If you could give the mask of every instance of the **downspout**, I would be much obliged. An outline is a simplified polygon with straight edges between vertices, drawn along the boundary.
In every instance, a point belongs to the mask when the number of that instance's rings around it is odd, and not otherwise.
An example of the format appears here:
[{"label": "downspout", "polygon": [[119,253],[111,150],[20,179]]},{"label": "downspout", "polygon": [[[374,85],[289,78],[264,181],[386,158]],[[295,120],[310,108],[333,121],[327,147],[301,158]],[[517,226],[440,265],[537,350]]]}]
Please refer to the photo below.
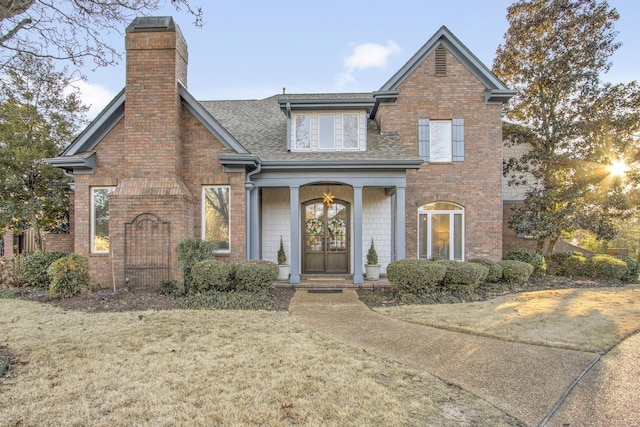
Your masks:
[{"label": "downspout", "polygon": [[257,166],[255,170],[252,171],[247,174],[245,182],[246,196],[246,224],[245,228],[246,238],[246,259],[248,260],[253,259],[251,249],[251,236],[253,231],[251,225],[251,213],[252,209],[251,200],[251,192],[256,189],[256,185],[251,179],[254,174],[260,173],[261,169],[261,163],[257,161]]},{"label": "downspout", "polygon": [[66,170],[67,169],[62,168],[63,175],[72,179],[72,181],[69,185],[70,189],[73,190],[75,189],[75,176],[71,173]]}]

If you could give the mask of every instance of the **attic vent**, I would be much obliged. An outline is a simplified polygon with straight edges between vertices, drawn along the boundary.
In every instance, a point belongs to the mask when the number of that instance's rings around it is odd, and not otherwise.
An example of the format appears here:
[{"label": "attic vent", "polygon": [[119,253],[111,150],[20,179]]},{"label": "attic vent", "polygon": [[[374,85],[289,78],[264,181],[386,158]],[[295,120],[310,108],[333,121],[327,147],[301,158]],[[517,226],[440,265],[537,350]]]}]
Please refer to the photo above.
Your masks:
[{"label": "attic vent", "polygon": [[447,69],[446,64],[446,51],[445,47],[441,44],[436,48],[435,53],[435,76],[446,76]]}]

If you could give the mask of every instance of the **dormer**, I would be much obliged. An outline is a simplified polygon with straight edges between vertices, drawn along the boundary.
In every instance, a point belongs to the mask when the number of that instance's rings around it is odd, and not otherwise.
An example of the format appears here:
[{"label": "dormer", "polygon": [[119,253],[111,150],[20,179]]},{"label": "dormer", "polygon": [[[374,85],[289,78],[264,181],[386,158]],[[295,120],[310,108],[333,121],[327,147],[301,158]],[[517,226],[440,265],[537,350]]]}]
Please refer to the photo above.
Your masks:
[{"label": "dormer", "polygon": [[373,97],[369,94],[344,94],[334,95],[326,94],[324,95],[285,95],[278,100],[281,109],[287,118],[287,150],[293,152],[324,152],[347,151],[367,151],[367,121],[375,104]]}]

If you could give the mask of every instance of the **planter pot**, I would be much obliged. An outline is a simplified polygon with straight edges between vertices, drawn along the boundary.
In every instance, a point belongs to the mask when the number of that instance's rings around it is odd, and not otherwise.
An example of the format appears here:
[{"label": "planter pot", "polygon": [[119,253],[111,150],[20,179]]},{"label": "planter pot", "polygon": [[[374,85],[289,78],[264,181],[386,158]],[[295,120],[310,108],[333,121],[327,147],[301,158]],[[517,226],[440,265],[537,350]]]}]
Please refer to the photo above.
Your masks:
[{"label": "planter pot", "polygon": [[278,267],[279,271],[279,275],[278,280],[289,280],[290,272],[290,265],[286,264],[279,264]]},{"label": "planter pot", "polygon": [[366,280],[379,280],[381,264],[372,265],[369,265],[365,264],[366,278]]}]

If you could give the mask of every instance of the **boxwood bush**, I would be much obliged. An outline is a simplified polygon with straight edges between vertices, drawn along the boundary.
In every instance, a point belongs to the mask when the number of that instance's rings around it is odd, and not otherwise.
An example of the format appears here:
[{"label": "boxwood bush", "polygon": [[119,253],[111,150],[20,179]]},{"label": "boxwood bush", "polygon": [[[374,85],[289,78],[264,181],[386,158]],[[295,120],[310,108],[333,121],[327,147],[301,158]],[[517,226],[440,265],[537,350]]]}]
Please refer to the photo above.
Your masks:
[{"label": "boxwood bush", "polygon": [[17,261],[18,257],[10,258],[0,257],[0,288],[5,287],[17,287],[22,286],[26,283],[24,280],[20,271],[19,264],[15,261]]},{"label": "boxwood bush", "polygon": [[66,254],[62,252],[35,252],[28,254],[20,255],[20,267],[22,276],[28,285],[40,288],[47,289],[50,283],[50,279],[47,272],[48,267],[56,260],[65,256]]},{"label": "boxwood bush", "polygon": [[453,260],[441,260],[436,262],[444,265],[447,267],[444,279],[443,278],[442,285],[445,290],[453,291],[455,293],[460,293],[469,294],[474,291],[477,286],[485,280],[488,274],[488,268],[478,263],[451,261]]},{"label": "boxwood bush", "polygon": [[638,277],[640,273],[640,263],[634,259],[630,257],[623,257],[622,259],[627,265],[627,273],[623,276],[621,280],[630,283],[634,283],[638,282]]},{"label": "boxwood bush", "polygon": [[206,242],[199,239],[192,238],[183,240],[177,247],[176,250],[178,257],[178,267],[182,269],[184,273],[185,285],[190,288],[191,286],[191,279],[190,275],[192,267],[197,263],[201,261],[214,258],[214,252],[218,246],[217,244],[210,242]]},{"label": "boxwood bush", "polygon": [[215,259],[205,259],[196,263],[191,267],[190,274],[190,280],[185,285],[187,292],[191,293],[204,292],[210,290],[227,291],[232,289],[231,277],[232,269],[232,265]]},{"label": "boxwood bush", "polygon": [[588,276],[598,279],[620,280],[628,273],[627,264],[620,259],[609,255],[597,254],[590,258],[587,264]]},{"label": "boxwood bush", "polygon": [[534,271],[534,267],[530,264],[522,261],[512,260],[503,260],[498,262],[502,268],[502,281],[507,284],[512,286],[524,283]]},{"label": "boxwood bush", "polygon": [[535,274],[545,274],[546,270],[546,263],[545,258],[541,255],[531,250],[527,249],[515,249],[508,252],[504,258],[506,260],[515,260],[525,262],[533,266]]},{"label": "boxwood bush", "polygon": [[562,262],[561,266],[562,276],[582,276],[586,275],[588,260],[582,253],[578,252],[572,252],[567,254],[567,255]]},{"label": "boxwood bush", "polygon": [[51,280],[49,288],[49,294],[55,297],[66,298],[76,295],[85,289],[88,289],[90,284],[89,269],[89,262],[88,258],[77,254],[69,254],[52,262],[48,269],[48,275]]},{"label": "boxwood bush", "polygon": [[485,281],[491,283],[496,283],[500,281],[502,277],[502,267],[496,262],[492,260],[485,258],[475,258],[469,260],[469,262],[476,263],[483,265],[488,268],[488,273]]},{"label": "boxwood bush", "polygon": [[235,273],[236,290],[257,293],[264,290],[279,277],[279,272],[276,264],[272,262],[263,260],[246,260],[238,263]]},{"label": "boxwood bush", "polygon": [[425,294],[434,291],[442,282],[445,276],[447,267],[443,264],[423,259],[403,259],[394,261],[387,266],[387,279],[391,282],[393,293]]}]

